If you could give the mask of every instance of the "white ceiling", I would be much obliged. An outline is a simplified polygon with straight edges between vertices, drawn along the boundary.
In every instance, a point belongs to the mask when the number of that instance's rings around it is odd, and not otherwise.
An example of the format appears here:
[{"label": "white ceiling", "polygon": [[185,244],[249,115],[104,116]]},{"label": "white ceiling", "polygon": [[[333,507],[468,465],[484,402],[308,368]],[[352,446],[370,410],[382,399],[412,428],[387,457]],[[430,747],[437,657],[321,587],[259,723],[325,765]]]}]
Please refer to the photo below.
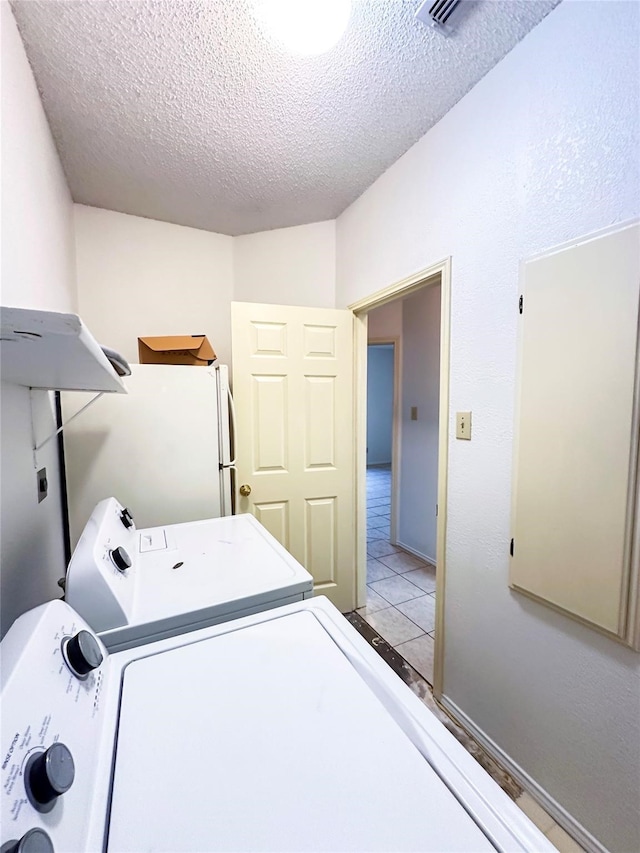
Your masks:
[{"label": "white ceiling", "polygon": [[[437,121],[560,1],[556,0],[467,0],[452,15],[453,33],[447,36],[413,19],[420,0],[355,0],[348,32],[332,52],[312,58],[294,57],[264,36],[255,21],[250,0],[18,0],[12,4],[75,201],[114,210],[233,235],[334,218]],[[320,12],[323,0],[308,1],[310,15]]]}]

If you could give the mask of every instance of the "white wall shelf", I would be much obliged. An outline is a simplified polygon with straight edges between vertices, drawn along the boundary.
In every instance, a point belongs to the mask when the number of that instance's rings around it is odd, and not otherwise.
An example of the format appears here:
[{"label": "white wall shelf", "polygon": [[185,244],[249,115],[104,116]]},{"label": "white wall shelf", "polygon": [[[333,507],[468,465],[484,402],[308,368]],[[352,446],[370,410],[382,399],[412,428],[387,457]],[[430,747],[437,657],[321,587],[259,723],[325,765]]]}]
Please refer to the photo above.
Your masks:
[{"label": "white wall shelf", "polygon": [[126,394],[126,387],[97,342],[77,315],[57,312],[7,307],[0,308],[1,315],[0,350],[0,375],[3,381],[42,390],[112,392]]}]

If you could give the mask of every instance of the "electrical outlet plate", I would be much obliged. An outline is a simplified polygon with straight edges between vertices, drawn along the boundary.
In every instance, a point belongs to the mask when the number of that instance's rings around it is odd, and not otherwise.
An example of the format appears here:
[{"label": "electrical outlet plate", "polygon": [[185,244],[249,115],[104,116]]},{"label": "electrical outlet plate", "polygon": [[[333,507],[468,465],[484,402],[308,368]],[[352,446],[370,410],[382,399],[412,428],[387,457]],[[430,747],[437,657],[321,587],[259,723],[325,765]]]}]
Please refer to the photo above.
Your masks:
[{"label": "electrical outlet plate", "polygon": [[37,475],[38,503],[42,502],[47,496],[48,492],[48,485],[46,468],[38,470]]},{"label": "electrical outlet plate", "polygon": [[471,440],[471,411],[467,412],[456,412],[456,439]]}]

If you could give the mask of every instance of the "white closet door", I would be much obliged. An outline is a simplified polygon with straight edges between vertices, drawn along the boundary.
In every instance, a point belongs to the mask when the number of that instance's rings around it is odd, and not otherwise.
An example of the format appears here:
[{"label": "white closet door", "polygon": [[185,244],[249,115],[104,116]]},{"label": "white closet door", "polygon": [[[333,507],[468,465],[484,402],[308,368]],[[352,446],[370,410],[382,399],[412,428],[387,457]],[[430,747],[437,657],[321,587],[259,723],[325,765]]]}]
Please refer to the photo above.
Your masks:
[{"label": "white closet door", "polygon": [[640,272],[640,226],[633,225],[543,256],[525,264],[520,339],[519,396],[517,416],[511,585],[622,638],[628,633],[630,588],[632,577],[632,542],[638,436],[636,390]]},{"label": "white closet door", "polygon": [[326,595],[344,612],[355,607],[354,409],[353,404],[353,314],[345,310],[234,302],[232,306],[233,390],[237,414],[237,512],[251,512],[313,576],[315,593]]}]

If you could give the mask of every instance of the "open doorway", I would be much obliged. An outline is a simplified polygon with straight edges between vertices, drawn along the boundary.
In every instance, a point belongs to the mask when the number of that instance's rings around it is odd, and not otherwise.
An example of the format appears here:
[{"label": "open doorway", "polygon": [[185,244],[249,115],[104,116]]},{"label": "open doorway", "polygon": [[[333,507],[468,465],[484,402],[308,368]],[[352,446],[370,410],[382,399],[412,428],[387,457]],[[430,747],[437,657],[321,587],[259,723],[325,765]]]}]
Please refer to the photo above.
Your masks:
[{"label": "open doorway", "polygon": [[[399,378],[399,337],[377,338],[369,335],[367,349],[367,441],[366,454],[367,476],[367,538],[391,537],[391,522],[395,508],[393,501],[396,493],[394,479],[397,466],[397,432],[396,428]],[[367,585],[377,578],[367,576]]]},{"label": "open doorway", "polygon": [[[360,422],[360,442],[367,438],[364,453],[359,453],[359,514],[365,525],[359,524],[358,612],[440,695],[441,674],[444,553],[446,490],[449,313],[448,264],[443,264],[438,274],[418,276],[352,307],[360,323],[358,348],[361,372],[366,367],[366,391],[358,406],[366,427]],[[394,381],[389,389],[390,374]]]}]

